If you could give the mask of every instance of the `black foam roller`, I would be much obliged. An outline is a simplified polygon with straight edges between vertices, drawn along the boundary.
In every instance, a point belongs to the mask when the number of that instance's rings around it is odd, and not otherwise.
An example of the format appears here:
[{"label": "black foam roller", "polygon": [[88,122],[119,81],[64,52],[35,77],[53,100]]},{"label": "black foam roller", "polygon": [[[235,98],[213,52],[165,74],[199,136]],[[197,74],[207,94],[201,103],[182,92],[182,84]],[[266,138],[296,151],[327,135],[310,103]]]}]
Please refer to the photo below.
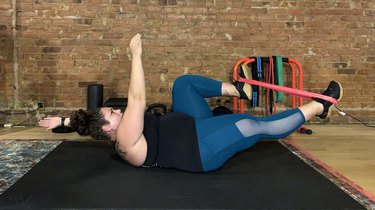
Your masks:
[{"label": "black foam roller", "polygon": [[101,84],[89,84],[87,88],[87,110],[93,110],[103,106],[103,85]]}]

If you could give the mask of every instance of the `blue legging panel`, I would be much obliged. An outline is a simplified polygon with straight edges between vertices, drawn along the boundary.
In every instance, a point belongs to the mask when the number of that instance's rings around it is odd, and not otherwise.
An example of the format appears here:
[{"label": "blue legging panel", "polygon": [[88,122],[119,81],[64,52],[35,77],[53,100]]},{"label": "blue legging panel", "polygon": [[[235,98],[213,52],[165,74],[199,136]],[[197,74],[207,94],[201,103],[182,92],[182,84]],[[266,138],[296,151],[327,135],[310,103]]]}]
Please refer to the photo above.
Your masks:
[{"label": "blue legging panel", "polygon": [[220,167],[231,157],[238,152],[250,147],[260,140],[267,138],[270,139],[277,139],[285,137],[289,135],[302,125],[306,121],[302,113],[299,109],[294,109],[270,116],[266,117],[256,117],[245,114],[233,114],[210,118],[196,122],[199,148],[202,164],[205,171],[209,171],[214,170]]},{"label": "blue legging panel", "polygon": [[205,99],[210,97],[221,96],[221,92],[222,82],[199,76],[191,75],[185,75],[180,77],[175,81],[172,93],[173,105],[174,112],[181,112],[190,115],[195,119],[200,153],[203,169],[206,171],[214,170],[220,167],[230,158],[238,152],[250,147],[260,140],[266,138],[278,139],[287,136],[294,131],[304,123],[305,119],[302,113],[299,109],[294,109],[277,114],[265,117],[257,117],[246,114],[233,114],[214,117],[210,108]]}]

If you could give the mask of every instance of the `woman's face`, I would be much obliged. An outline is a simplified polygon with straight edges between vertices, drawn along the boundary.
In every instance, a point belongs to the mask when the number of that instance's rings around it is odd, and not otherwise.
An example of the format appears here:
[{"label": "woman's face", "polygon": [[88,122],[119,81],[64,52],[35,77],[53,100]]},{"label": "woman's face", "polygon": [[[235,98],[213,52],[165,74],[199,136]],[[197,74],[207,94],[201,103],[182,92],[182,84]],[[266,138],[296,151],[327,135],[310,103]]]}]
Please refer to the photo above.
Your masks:
[{"label": "woman's face", "polygon": [[119,109],[114,110],[113,108],[107,107],[103,107],[102,109],[101,107],[101,112],[106,120],[110,123],[109,124],[103,125],[102,129],[107,132],[109,132],[116,131],[122,116],[121,110]]}]

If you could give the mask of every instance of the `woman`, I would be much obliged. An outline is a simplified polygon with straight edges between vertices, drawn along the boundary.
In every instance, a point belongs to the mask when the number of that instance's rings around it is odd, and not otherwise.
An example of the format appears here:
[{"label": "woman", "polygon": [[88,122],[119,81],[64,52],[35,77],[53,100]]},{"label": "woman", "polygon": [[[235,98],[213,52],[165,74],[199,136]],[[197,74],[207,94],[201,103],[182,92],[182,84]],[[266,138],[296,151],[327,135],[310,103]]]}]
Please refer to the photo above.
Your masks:
[{"label": "woman", "polygon": [[[73,127],[80,135],[89,135],[96,139],[109,139],[115,142],[115,146],[119,155],[133,166],[174,168],[194,172],[208,172],[219,168],[236,153],[250,147],[263,138],[279,139],[288,136],[308,120],[316,115],[325,119],[333,105],[329,102],[319,99],[315,99],[309,103],[297,108],[267,117],[256,117],[246,114],[231,114],[214,117],[210,108],[204,98],[219,96],[235,96],[245,99],[251,98],[251,85],[239,82],[231,84],[193,75],[185,75],[178,78],[174,83],[172,95],[174,112],[165,115],[159,119],[151,114],[145,113],[146,103],[145,78],[141,59],[142,49],[141,34],[136,34],[130,42],[130,48],[132,55],[132,64],[128,96],[128,103],[125,112],[107,107],[88,112],[80,110],[67,119],[62,120],[63,124]],[[323,94],[339,100],[342,94],[341,85],[333,80]],[[39,125],[51,129],[60,125],[60,117],[52,117],[39,121]],[[240,72],[241,76],[245,77],[248,72]]]}]

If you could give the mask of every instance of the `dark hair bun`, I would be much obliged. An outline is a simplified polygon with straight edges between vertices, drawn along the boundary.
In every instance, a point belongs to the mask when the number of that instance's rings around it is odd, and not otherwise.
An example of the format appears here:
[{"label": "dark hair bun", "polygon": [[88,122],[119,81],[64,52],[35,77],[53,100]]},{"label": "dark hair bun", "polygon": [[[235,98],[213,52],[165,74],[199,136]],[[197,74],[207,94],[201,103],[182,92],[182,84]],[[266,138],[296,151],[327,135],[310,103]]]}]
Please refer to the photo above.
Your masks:
[{"label": "dark hair bun", "polygon": [[88,135],[97,140],[110,140],[111,137],[105,132],[102,130],[102,126],[108,123],[105,119],[101,112],[101,111],[100,107],[98,109],[86,111],[81,109],[75,112],[70,118],[70,125],[79,135],[86,136]]},{"label": "dark hair bun", "polygon": [[89,115],[88,115],[87,111],[83,110],[84,109],[80,109],[77,111],[71,116],[70,121],[70,126],[75,130],[76,130],[79,135],[81,135],[85,136],[90,135],[89,129],[90,119]]}]

